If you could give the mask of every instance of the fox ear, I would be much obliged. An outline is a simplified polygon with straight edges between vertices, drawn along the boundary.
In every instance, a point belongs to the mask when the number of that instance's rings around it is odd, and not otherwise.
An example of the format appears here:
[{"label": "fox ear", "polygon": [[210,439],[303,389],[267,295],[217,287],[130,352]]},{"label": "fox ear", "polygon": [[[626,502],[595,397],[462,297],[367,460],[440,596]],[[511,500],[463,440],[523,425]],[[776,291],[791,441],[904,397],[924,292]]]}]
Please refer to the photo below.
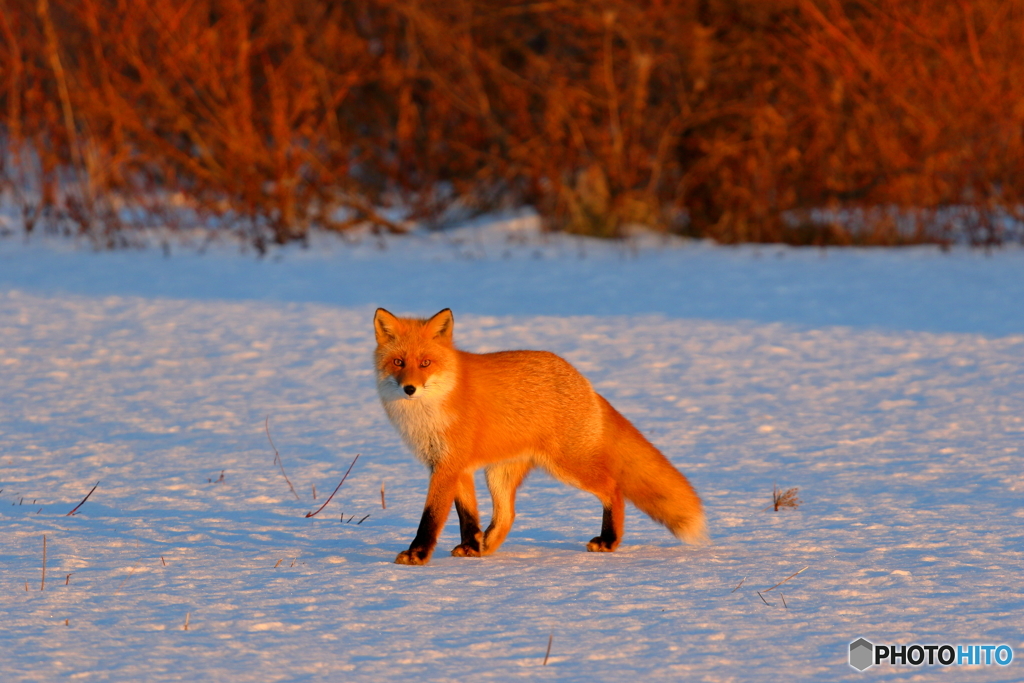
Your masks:
[{"label": "fox ear", "polygon": [[386,309],[377,308],[374,318],[374,325],[376,340],[379,346],[392,341],[397,337],[395,329],[398,319]]},{"label": "fox ear", "polygon": [[448,343],[452,342],[454,322],[453,314],[450,309],[446,308],[436,314],[428,320],[425,326],[428,335],[432,338],[439,339]]}]

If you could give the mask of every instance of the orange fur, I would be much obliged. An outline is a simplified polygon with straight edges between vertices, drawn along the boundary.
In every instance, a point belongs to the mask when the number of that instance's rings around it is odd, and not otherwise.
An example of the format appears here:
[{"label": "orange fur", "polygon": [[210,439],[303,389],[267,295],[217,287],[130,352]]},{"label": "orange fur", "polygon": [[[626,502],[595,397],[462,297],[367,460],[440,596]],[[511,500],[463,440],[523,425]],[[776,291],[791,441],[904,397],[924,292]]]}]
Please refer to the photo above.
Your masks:
[{"label": "orange fur", "polygon": [[[586,546],[592,551],[613,551],[621,541],[626,498],[686,542],[699,543],[706,539],[701,501],[689,483],[641,433],[592,388],[588,381],[564,359],[544,351],[507,351],[479,355],[455,349],[452,337],[454,321],[448,308],[427,320],[398,318],[379,308],[374,319],[377,344],[375,359],[379,394],[388,416],[413,453],[430,468],[431,476],[423,518],[410,548],[397,556],[396,563],[426,564],[454,501],[459,515],[462,542],[451,553],[460,556],[491,555],[505,539],[514,519],[514,492],[533,467],[541,467],[559,480],[595,494],[604,507],[603,531]],[[483,466],[493,501],[493,518],[485,533],[480,531],[472,473]]]}]

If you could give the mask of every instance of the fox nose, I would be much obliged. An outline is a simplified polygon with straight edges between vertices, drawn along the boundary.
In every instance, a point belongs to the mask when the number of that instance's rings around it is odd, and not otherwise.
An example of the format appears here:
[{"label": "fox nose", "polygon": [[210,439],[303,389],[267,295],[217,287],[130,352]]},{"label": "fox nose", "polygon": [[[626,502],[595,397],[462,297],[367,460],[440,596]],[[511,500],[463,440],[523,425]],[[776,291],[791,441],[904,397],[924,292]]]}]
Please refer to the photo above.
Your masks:
[{"label": "fox nose", "polygon": [[411,396],[415,393],[416,389],[415,385],[405,385],[404,387],[404,391],[407,395]]}]

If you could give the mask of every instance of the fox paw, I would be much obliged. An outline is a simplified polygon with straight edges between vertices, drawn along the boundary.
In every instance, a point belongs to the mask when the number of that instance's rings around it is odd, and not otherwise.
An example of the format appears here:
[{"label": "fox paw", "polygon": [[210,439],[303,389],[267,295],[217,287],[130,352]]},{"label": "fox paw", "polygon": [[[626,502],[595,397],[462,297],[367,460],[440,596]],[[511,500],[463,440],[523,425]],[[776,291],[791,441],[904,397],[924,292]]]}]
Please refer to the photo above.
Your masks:
[{"label": "fox paw", "polygon": [[600,536],[592,539],[587,545],[587,550],[591,552],[613,552],[617,544],[613,545],[609,543]]},{"label": "fox paw", "polygon": [[454,548],[451,552],[452,556],[459,557],[480,557],[481,553],[480,548],[467,543],[462,543]]},{"label": "fox paw", "polygon": [[411,565],[424,565],[428,563],[430,558],[429,553],[410,548],[398,554],[395,561],[396,564]]}]

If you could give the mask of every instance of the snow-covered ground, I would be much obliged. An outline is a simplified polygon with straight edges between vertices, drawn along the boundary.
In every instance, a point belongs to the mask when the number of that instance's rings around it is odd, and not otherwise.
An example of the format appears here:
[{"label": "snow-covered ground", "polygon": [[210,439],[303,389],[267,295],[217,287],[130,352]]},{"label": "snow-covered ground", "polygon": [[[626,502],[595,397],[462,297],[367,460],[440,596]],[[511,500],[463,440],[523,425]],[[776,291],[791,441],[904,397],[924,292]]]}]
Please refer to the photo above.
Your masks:
[{"label": "snow-covered ground", "polygon": [[[113,681],[442,680],[898,680],[1020,681],[1024,671],[1024,251],[836,250],[714,246],[644,238],[623,245],[536,235],[534,219],[521,217],[437,235],[365,240],[351,247],[321,236],[308,251],[290,247],[261,258],[226,247],[97,253],[68,241],[0,240],[0,679]],[[456,341],[468,351],[543,347],[567,357],[689,477],[707,505],[711,545],[682,547],[663,529],[630,507],[624,544],[615,554],[586,554],[584,545],[601,527],[598,501],[535,472],[520,491],[517,522],[500,553],[485,559],[454,559],[445,552],[458,542],[453,512],[431,565],[411,568],[391,563],[415,534],[428,478],[388,425],[375,395],[370,366],[373,310],[378,304],[398,313],[456,312]],[[847,664],[848,644],[861,636],[875,643],[1008,644],[1016,655],[1010,666],[878,666],[860,674]],[[800,508],[767,512],[773,486],[800,488]],[[362,454],[346,484],[318,517],[304,518],[333,489],[356,454]],[[265,418],[299,498],[291,495],[263,430]],[[75,516],[65,516],[98,481],[96,490]],[[40,591],[44,534],[47,546],[45,590]],[[490,504],[477,477],[484,519]]]}]

